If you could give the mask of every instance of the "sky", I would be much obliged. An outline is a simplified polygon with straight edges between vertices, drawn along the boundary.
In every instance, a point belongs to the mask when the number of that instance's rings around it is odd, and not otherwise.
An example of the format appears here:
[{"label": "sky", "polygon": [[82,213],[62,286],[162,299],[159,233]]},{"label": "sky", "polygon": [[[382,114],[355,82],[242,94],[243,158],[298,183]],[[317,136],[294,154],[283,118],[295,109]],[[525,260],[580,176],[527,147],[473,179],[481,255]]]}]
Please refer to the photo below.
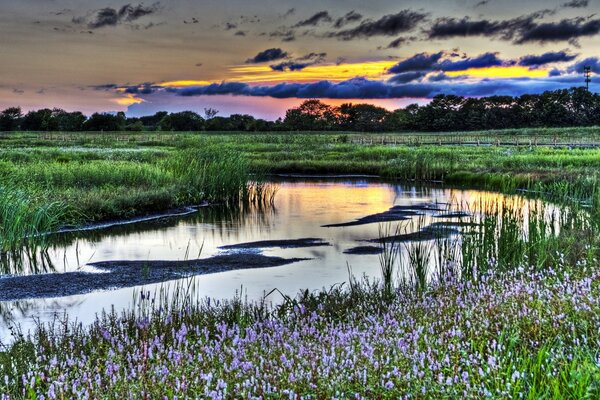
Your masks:
[{"label": "sky", "polygon": [[85,113],[125,111],[128,116],[148,115],[161,110],[172,111],[218,109],[219,115],[248,114],[274,120],[306,99],[317,98],[334,105],[350,102],[372,103],[392,110],[413,103],[424,104],[439,93],[465,96],[518,95],[583,85],[583,65],[592,67],[591,91],[600,91],[600,37],[600,0],[516,1],[482,0],[412,1],[386,0],[356,1],[231,0],[132,2],[105,0],[0,0],[0,109],[16,105],[25,110],[56,107]]}]

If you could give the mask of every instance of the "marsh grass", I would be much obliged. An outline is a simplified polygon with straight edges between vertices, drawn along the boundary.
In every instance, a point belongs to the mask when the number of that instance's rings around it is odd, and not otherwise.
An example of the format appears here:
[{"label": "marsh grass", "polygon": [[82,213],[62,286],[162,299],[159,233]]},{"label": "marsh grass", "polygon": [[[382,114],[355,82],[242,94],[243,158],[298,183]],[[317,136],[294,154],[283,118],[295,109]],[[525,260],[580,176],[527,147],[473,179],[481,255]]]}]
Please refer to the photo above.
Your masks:
[{"label": "marsh grass", "polygon": [[[391,224],[379,224],[379,242],[382,248],[382,252],[379,256],[380,267],[381,271],[381,279],[383,292],[386,297],[391,298],[395,285],[394,281],[395,277],[396,268],[399,262],[400,250],[397,243],[393,238],[398,235],[399,231],[398,225],[393,231]],[[402,277],[405,274],[401,274]]]},{"label": "marsh grass", "polygon": [[23,248],[30,249],[38,247],[44,248],[48,246],[47,233],[54,231],[69,214],[68,206],[61,202],[46,202],[22,190],[8,186],[0,186],[0,254],[20,252]]}]

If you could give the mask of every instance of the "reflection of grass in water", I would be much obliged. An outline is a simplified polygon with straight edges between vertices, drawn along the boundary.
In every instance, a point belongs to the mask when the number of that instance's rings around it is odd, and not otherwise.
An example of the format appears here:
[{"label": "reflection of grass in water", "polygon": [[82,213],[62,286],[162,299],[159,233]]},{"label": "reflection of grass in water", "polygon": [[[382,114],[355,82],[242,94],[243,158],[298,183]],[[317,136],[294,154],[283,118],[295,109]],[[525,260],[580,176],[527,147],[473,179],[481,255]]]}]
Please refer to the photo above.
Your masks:
[{"label": "reflection of grass in water", "polygon": [[[563,205],[546,204],[540,201],[521,198],[505,198],[500,202],[482,198],[469,204],[455,202],[449,203],[447,211],[466,210],[468,215],[457,221],[440,221],[429,225],[423,216],[398,225],[393,235],[389,235],[391,227],[380,228],[380,241],[384,247],[380,260],[384,293],[390,293],[390,272],[397,262],[400,267],[400,283],[421,292],[425,289],[429,280],[433,279],[439,282],[457,277],[466,281],[476,279],[483,274],[507,271],[522,266],[541,270],[567,262],[574,263],[578,260],[584,259],[593,264],[599,248],[595,245],[599,226],[594,220],[593,210],[583,209],[577,204]],[[403,251],[391,250],[400,246]]]}]

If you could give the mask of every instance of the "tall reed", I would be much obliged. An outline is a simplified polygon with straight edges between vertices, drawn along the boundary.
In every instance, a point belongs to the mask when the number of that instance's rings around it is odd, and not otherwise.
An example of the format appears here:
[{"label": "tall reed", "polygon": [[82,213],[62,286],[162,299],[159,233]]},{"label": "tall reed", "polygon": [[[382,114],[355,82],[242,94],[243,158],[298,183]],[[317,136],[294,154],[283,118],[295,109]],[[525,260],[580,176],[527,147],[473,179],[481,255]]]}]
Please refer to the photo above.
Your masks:
[{"label": "tall reed", "polygon": [[31,248],[48,246],[47,233],[56,230],[64,220],[68,212],[66,205],[58,201],[46,202],[24,191],[6,186],[0,186],[0,254],[19,251],[24,246]]}]

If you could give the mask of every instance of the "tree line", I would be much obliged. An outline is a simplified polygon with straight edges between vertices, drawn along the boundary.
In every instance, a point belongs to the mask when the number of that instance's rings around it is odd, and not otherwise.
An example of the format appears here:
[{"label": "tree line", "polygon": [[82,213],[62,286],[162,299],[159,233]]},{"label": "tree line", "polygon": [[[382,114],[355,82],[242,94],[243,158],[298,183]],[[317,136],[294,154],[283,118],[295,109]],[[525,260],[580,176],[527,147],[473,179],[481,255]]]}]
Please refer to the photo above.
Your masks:
[{"label": "tree line", "polygon": [[297,107],[287,110],[285,117],[272,122],[249,115],[234,114],[228,117],[217,116],[218,111],[210,108],[204,110],[204,116],[192,111],[170,113],[163,111],[145,117],[126,117],[125,113],[94,113],[89,118],[80,112],[69,112],[59,109],[43,109],[23,114],[19,107],[7,108],[0,113],[0,131],[230,131],[350,131],[373,132],[398,131],[462,131],[538,127],[563,127],[600,125],[600,95],[581,88],[572,88],[545,92],[541,94],[527,94],[519,97],[505,96],[494,96],[477,98],[448,95],[436,95],[429,104],[421,106],[416,104],[392,111],[370,104],[343,104],[339,106],[332,106],[315,99],[307,100]]}]

